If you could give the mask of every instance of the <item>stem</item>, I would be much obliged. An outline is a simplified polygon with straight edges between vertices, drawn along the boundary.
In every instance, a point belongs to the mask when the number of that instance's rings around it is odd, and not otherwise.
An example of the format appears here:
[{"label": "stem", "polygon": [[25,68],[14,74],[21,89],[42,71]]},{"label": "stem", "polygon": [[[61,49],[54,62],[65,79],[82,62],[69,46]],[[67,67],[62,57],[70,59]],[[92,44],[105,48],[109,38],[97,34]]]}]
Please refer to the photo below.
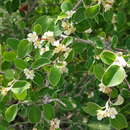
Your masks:
[{"label": "stem", "polygon": [[90,40],[86,40],[78,38],[74,38],[74,40],[78,42],[82,42],[88,44],[92,46],[95,46],[95,43],[94,42]]},{"label": "stem", "polygon": [[72,10],[73,11],[75,11],[82,2],[82,0],[78,0],[77,4],[76,4]]},{"label": "stem", "polygon": [[[79,42],[85,43],[91,45],[91,46],[95,46],[95,43],[91,40],[86,40],[78,38],[74,38],[73,36],[74,40],[74,41]],[[62,34],[61,37],[65,38],[69,37],[67,36]]]},{"label": "stem", "polygon": [[125,77],[125,81],[128,86],[129,90],[130,89],[130,85],[127,79]]}]

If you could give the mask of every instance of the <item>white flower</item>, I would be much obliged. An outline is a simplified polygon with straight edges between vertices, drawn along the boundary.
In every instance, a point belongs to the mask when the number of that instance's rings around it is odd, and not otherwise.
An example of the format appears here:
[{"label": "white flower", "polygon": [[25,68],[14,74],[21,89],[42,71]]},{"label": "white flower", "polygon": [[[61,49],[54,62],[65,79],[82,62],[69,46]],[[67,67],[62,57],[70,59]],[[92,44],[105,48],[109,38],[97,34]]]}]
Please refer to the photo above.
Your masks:
[{"label": "white flower", "polygon": [[100,86],[99,91],[100,91],[106,94],[108,94],[112,92],[112,89],[109,87],[104,86],[102,83],[100,85],[99,83],[99,88]]},{"label": "white flower", "polygon": [[76,11],[71,11],[73,10],[69,11],[66,12],[67,16],[68,19],[72,17],[75,12]]},{"label": "white flower", "polygon": [[66,47],[66,45],[60,44],[57,46],[56,47],[54,50],[54,53],[65,52],[69,50],[71,48]]},{"label": "white flower", "polygon": [[106,112],[107,117],[109,117],[113,119],[115,118],[118,113],[114,107],[110,107],[107,109],[105,109],[105,114]]},{"label": "white flower", "polygon": [[34,76],[34,71],[32,70],[30,70],[26,68],[25,70],[24,68],[24,73],[27,79],[29,79],[33,80],[35,75]]},{"label": "white flower", "polygon": [[39,130],[37,128],[33,128],[32,130]]},{"label": "white flower", "polygon": [[101,110],[97,110],[97,119],[100,120],[101,120],[106,117],[106,115],[105,111]]},{"label": "white flower", "polygon": [[85,29],[85,33],[91,33],[92,31],[92,29],[90,28],[86,30]]},{"label": "white flower", "polygon": [[54,36],[54,32],[50,31],[47,32],[46,31],[42,37],[42,41],[46,41],[46,40],[51,43],[53,43],[55,40]]},{"label": "white flower", "polygon": [[63,20],[62,25],[63,29],[64,27],[64,33],[67,35],[69,35],[75,32],[76,29],[74,28],[72,23],[64,22]]},{"label": "white flower", "polygon": [[47,45],[45,48],[41,48],[40,51],[40,55],[42,55],[47,51],[49,51],[49,47]]},{"label": "white flower", "polygon": [[26,36],[28,36],[27,40],[30,42],[34,42],[38,40],[38,36],[37,36],[36,32],[32,32],[34,33],[30,33]]},{"label": "white flower", "polygon": [[102,2],[103,4],[103,6],[105,10],[105,12],[111,9],[114,2],[114,0],[107,0]]},{"label": "white flower", "polygon": [[118,113],[114,107],[110,107],[108,106],[109,107],[106,106],[105,110],[100,110],[102,109],[97,110],[97,118],[98,120],[102,120],[104,118],[108,117],[114,119]]},{"label": "white flower", "polygon": [[1,90],[0,90],[2,95],[4,96],[7,95],[8,91],[13,87],[8,87],[6,88],[1,88]]},{"label": "white flower", "polygon": [[54,120],[51,120],[50,125],[50,129],[48,130],[55,130],[59,128],[60,128],[60,120],[56,119],[52,119]]},{"label": "white flower", "polygon": [[122,56],[117,56],[116,60],[115,60],[114,64],[117,64],[123,67],[126,67],[127,66],[127,62],[125,60]]},{"label": "white flower", "polygon": [[52,45],[55,46],[59,46],[60,42],[59,40],[55,41],[54,41]]},{"label": "white flower", "polygon": [[39,48],[39,50],[42,46],[41,42],[42,41],[38,40],[34,42],[34,48]]}]

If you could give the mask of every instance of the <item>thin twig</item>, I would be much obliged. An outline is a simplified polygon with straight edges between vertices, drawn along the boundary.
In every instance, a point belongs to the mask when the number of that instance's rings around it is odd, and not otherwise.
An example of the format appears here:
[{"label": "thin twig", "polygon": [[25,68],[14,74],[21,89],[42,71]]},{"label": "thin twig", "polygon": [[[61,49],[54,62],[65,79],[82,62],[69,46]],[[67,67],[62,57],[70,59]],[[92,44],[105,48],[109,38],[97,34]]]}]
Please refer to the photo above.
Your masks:
[{"label": "thin twig", "polygon": [[125,77],[125,81],[128,86],[129,90],[130,89],[130,85],[127,79]]},{"label": "thin twig", "polygon": [[82,0],[78,0],[77,4],[76,4],[72,10],[75,11],[82,2]]}]

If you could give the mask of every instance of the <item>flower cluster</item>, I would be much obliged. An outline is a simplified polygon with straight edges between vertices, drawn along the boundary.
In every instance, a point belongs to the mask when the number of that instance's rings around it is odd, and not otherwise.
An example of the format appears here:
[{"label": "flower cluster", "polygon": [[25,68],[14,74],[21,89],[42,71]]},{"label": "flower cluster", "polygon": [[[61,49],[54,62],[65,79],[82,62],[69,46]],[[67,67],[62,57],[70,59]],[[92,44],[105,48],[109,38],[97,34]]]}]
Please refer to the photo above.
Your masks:
[{"label": "flower cluster", "polygon": [[114,63],[120,65],[118,66],[126,67],[127,66],[127,62],[125,60],[122,56],[117,56],[117,57]]},{"label": "flower cluster", "polygon": [[108,101],[105,106],[105,110],[100,109],[98,110],[97,111],[97,118],[98,120],[102,120],[102,119],[107,117],[110,118],[114,119],[118,113],[114,107],[110,107],[108,104]]},{"label": "flower cluster", "polygon": [[63,44],[62,43],[61,45],[59,41],[55,41],[53,45],[55,46],[54,53],[65,52],[69,51],[70,49],[70,48]]},{"label": "flower cluster", "polygon": [[63,30],[64,28],[64,33],[67,35],[69,35],[75,32],[76,28],[74,27],[72,23],[70,23],[67,21],[63,21],[62,24]]},{"label": "flower cluster", "polygon": [[30,70],[26,68],[25,70],[24,68],[24,73],[27,79],[29,79],[33,80],[35,75],[33,70]]},{"label": "flower cluster", "polygon": [[1,90],[0,90],[2,95],[4,96],[7,95],[8,91],[12,88],[10,87],[6,87],[8,88],[1,88]]},{"label": "flower cluster", "polygon": [[106,12],[111,9],[115,1],[113,0],[93,0],[94,2],[98,2],[100,5],[102,3],[103,6],[105,11]]},{"label": "flower cluster", "polygon": [[54,119],[50,121],[50,129],[48,130],[55,130],[59,128],[60,128],[60,120],[56,119]]},{"label": "flower cluster", "polygon": [[102,3],[105,10],[105,12],[111,9],[114,3],[114,0],[103,0]]},{"label": "flower cluster", "polygon": [[53,43],[55,40],[54,36],[54,32],[51,31],[45,32],[44,35],[43,34],[41,40],[43,41],[47,41],[51,43]]}]

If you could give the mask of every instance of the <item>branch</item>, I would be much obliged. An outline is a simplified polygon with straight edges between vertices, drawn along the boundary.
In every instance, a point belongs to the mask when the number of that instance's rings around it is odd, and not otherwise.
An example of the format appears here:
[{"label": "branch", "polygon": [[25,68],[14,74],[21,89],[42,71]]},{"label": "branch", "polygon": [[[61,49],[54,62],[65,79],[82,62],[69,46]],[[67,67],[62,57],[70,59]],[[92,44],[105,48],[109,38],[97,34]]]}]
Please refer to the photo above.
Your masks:
[{"label": "branch", "polygon": [[[74,38],[73,36],[74,40],[74,41],[79,42],[85,43],[91,45],[91,46],[95,46],[95,43],[91,40],[86,40],[78,38]],[[62,34],[61,37],[65,38],[69,37],[67,36]]]},{"label": "branch", "polygon": [[0,74],[4,74],[4,72],[0,72]]},{"label": "branch", "polygon": [[78,1],[72,10],[73,11],[75,11],[77,8],[82,2],[82,0],[78,0]]},{"label": "branch", "polygon": [[80,42],[88,44],[92,46],[95,46],[95,43],[94,42],[90,40],[86,40],[78,38],[74,38],[74,39],[76,42]]}]

